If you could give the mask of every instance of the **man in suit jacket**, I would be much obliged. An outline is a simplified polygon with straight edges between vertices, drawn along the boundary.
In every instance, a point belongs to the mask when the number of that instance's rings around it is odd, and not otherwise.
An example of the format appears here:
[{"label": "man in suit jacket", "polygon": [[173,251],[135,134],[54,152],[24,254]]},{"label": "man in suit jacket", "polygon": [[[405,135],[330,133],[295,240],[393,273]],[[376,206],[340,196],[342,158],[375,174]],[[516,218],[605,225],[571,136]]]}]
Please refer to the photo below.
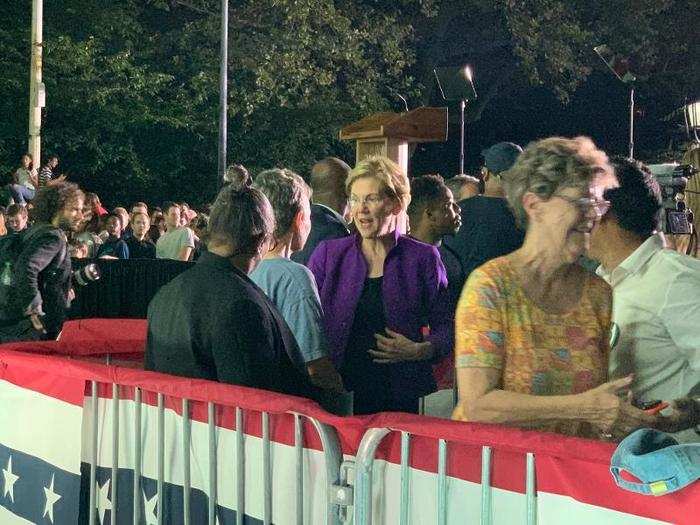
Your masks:
[{"label": "man in suit jacket", "polygon": [[340,159],[333,157],[328,157],[316,163],[311,169],[310,185],[313,191],[313,202],[311,206],[311,231],[303,249],[295,253],[291,257],[293,261],[306,265],[312,253],[321,241],[331,239],[343,237],[349,235],[348,225],[342,215],[347,203],[347,197],[345,189],[345,182],[350,171],[350,167]]}]

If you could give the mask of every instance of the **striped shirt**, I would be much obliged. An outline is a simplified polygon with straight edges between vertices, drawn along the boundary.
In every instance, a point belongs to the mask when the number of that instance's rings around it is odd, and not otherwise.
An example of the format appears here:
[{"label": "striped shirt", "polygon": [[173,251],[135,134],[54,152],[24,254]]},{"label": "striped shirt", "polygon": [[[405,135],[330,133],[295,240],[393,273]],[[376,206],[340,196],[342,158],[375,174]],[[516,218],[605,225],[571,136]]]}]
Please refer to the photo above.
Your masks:
[{"label": "striped shirt", "polygon": [[40,187],[43,187],[47,185],[49,181],[53,179],[54,175],[52,170],[49,166],[45,166],[41,168],[38,177]]}]

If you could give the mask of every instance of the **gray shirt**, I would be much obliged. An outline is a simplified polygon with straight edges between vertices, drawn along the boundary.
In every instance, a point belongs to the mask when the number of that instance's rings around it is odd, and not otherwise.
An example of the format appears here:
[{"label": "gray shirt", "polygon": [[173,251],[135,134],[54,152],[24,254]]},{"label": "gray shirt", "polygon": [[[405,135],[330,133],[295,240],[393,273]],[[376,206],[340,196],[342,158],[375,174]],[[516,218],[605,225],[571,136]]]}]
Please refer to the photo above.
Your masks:
[{"label": "gray shirt", "polygon": [[168,231],[164,234],[160,236],[156,245],[156,257],[162,259],[172,259],[179,260],[179,255],[182,248],[187,247],[194,249],[195,244],[193,231],[185,226],[174,230]]},{"label": "gray shirt", "polygon": [[315,280],[312,273],[306,267],[285,258],[263,259],[258,266],[249,276],[268,296],[280,312],[294,335],[300,350],[300,356],[293,356],[299,366],[309,362],[329,355],[326,341],[322,329],[322,310]]}]

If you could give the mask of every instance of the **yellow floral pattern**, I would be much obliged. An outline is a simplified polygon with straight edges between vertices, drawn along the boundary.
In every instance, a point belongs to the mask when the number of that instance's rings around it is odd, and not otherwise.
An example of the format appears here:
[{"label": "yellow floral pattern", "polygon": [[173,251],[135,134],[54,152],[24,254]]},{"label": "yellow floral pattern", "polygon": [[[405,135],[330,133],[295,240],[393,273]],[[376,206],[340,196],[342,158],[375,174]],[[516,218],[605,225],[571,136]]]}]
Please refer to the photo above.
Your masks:
[{"label": "yellow floral pattern", "polygon": [[483,367],[501,370],[501,389],[525,394],[540,395],[567,395],[586,391],[605,382],[609,349],[609,330],[611,322],[611,293],[608,285],[594,275],[585,272],[586,278],[579,307],[564,314],[554,314],[543,311],[527,297],[508,258],[500,257],[489,262],[472,272],[463,290],[456,312],[456,341],[455,360],[457,368]]}]

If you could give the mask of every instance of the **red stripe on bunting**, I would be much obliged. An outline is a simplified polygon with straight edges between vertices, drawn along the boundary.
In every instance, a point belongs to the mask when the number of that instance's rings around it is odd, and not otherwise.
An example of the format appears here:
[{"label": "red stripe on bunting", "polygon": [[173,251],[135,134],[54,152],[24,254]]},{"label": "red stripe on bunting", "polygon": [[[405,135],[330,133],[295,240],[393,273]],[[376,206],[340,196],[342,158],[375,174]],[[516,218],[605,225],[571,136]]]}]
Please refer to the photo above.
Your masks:
[{"label": "red stripe on bunting", "polygon": [[7,354],[3,351],[0,355],[0,379],[21,387],[59,400],[77,406],[83,406],[85,379],[68,374],[61,374],[60,369],[49,367],[49,371],[33,363],[23,363],[22,359],[5,358]]},{"label": "red stripe on bunting", "polygon": [[615,449],[614,444],[570,437],[550,433],[527,431],[496,425],[470,424],[404,414],[380,414],[376,422],[378,426],[391,428],[397,431],[385,438],[376,455],[392,463],[400,464],[400,430],[412,433],[410,461],[411,467],[433,473],[437,473],[438,439],[448,439],[447,475],[480,484],[481,476],[481,451],[484,444],[492,447],[492,486],[520,493],[525,493],[525,474],[526,452],[535,453],[537,491],[565,496],[584,503],[629,514],[683,525],[700,523],[700,519],[688,509],[700,508],[700,482],[674,493],[658,497],[640,495],[618,488],[609,471],[610,458]]},{"label": "red stripe on bunting", "polygon": [[[294,436],[293,416],[281,414],[288,411],[302,412],[336,428],[344,453],[354,455],[366,429],[385,427],[409,432],[413,435],[410,461],[413,468],[435,473],[437,469],[437,439],[448,440],[448,476],[479,483],[481,474],[481,445],[492,446],[492,487],[523,493],[525,476],[525,452],[533,452],[536,457],[538,491],[567,496],[585,503],[634,515],[680,524],[698,523],[690,509],[698,508],[700,500],[700,482],[674,494],[654,498],[624,491],[615,485],[608,470],[611,455],[615,447],[611,444],[539,432],[526,431],[502,426],[470,424],[404,414],[380,414],[373,416],[342,418],[325,413],[314,401],[242,387],[97,364],[46,355],[20,353],[10,350],[28,347],[0,346],[0,377],[13,383],[81,406],[84,381],[94,380],[100,383],[99,396],[111,398],[111,383],[121,384],[120,397],[132,400],[135,386],[144,389],[143,401],[149,405],[157,405],[155,390],[164,392],[166,408],[180,413],[182,397],[193,400],[191,414],[193,421],[207,421],[207,400],[217,403],[217,424],[228,429],[235,428],[235,413],[232,404],[246,408],[245,434],[261,436],[260,412],[264,410],[271,414],[271,437],[275,442],[293,444]],[[400,464],[400,432],[388,435],[378,450],[377,458]],[[306,424],[306,447],[320,448],[315,431]],[[62,351],[49,343],[33,344],[36,352],[56,354]],[[81,396],[76,395],[71,385],[80,384]]]}]

